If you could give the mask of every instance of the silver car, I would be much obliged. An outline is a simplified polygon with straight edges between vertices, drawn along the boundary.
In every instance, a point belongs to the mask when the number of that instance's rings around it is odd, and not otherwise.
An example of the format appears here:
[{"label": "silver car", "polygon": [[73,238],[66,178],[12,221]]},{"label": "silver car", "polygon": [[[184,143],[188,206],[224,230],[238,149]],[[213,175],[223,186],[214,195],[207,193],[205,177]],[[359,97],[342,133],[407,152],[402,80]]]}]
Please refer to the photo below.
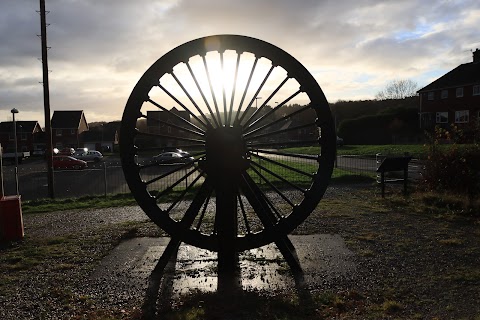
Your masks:
[{"label": "silver car", "polygon": [[98,151],[92,150],[91,152],[90,150],[88,151],[81,152],[77,152],[72,156],[74,157],[81,160],[87,161],[91,161],[98,162],[103,159],[103,155]]},{"label": "silver car", "polygon": [[171,164],[172,163],[188,163],[194,161],[194,157],[189,157],[187,152],[183,152],[182,154],[177,152],[165,152],[155,156],[152,158],[154,162],[159,163]]}]

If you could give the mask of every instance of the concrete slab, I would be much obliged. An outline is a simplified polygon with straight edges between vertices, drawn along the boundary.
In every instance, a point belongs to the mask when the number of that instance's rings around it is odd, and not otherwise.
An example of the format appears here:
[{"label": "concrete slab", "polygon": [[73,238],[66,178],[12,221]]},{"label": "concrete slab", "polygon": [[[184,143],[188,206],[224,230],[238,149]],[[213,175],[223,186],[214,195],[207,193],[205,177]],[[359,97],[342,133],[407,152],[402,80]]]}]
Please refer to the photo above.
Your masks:
[{"label": "concrete slab", "polygon": [[[136,290],[144,292],[148,284],[148,279],[169,241],[169,238],[136,238],[122,242],[109,255],[104,258],[98,268],[92,273],[91,278],[104,289],[117,301],[121,301],[122,295],[129,296]],[[315,287],[319,285],[326,287],[342,278],[353,278],[355,273],[354,255],[345,245],[344,240],[338,235],[319,234],[315,235],[294,235],[289,237],[296,249],[304,274],[305,285]],[[217,290],[217,253],[183,244],[179,248],[176,262],[165,270],[164,277],[169,283],[171,298],[196,290],[209,292]],[[242,279],[242,288],[250,290],[281,290],[294,287],[295,283],[288,266],[274,243],[266,246],[240,253],[240,263]]]}]

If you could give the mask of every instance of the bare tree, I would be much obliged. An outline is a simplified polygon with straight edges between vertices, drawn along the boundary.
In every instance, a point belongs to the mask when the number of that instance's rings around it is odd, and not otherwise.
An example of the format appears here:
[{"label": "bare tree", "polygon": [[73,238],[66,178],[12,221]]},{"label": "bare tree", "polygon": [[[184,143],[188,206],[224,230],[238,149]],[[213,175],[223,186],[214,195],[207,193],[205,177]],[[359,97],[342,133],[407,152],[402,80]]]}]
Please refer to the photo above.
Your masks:
[{"label": "bare tree", "polygon": [[415,96],[417,94],[418,86],[416,82],[409,79],[401,80],[397,79],[389,82],[385,87],[385,88],[376,94],[376,100],[399,99],[403,99],[409,97]]}]

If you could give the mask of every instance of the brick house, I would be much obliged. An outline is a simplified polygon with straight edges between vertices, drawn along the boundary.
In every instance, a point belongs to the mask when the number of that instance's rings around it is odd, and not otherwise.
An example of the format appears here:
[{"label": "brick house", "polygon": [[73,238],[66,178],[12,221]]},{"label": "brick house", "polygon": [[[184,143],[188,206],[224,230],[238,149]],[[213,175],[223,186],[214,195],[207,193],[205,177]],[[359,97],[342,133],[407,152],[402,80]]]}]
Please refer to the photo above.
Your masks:
[{"label": "brick house", "polygon": [[[181,111],[173,107],[169,112],[163,111],[147,111],[147,129],[148,133],[162,135],[189,138],[193,136],[189,133],[179,128],[180,127],[190,129],[194,129],[190,127],[183,121],[179,117],[184,119],[190,122],[190,114],[186,111]],[[175,146],[189,144],[175,139],[170,139],[163,137],[155,137],[152,142],[154,146]]]},{"label": "brick house", "polygon": [[[41,143],[41,133],[43,132],[41,127],[37,121],[16,121],[17,147],[19,152],[21,151],[23,152],[28,151],[32,153],[37,149],[37,144]],[[0,122],[0,142],[2,146],[4,152],[12,151],[13,152],[15,148],[14,130],[12,121],[5,122]]]},{"label": "brick house", "polygon": [[473,62],[462,64],[428,85],[418,91],[420,100],[419,105],[419,122],[420,128],[427,129],[431,129],[438,125],[443,127],[447,127],[451,124],[455,124],[461,126],[469,126],[480,120],[480,50],[476,49],[473,53]]},{"label": "brick house", "polygon": [[51,121],[52,135],[52,142],[55,148],[61,149],[68,147],[76,148],[80,147],[80,136],[84,131],[88,131],[89,127],[85,117],[84,113],[81,109],[80,111],[54,111]]}]

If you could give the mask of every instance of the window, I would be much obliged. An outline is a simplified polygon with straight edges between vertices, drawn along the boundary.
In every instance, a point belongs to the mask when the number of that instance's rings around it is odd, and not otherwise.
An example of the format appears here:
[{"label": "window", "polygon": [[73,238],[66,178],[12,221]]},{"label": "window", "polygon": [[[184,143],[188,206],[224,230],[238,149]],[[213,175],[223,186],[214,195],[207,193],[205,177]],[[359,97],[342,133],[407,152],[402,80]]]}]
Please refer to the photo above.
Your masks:
[{"label": "window", "polygon": [[62,130],[60,129],[56,129],[55,132],[56,136],[62,136]]},{"label": "window", "polygon": [[448,90],[442,90],[441,93],[441,99],[445,99],[448,98]]},{"label": "window", "polygon": [[455,112],[455,123],[468,123],[469,121],[469,110],[461,110]]},{"label": "window", "polygon": [[448,112],[437,112],[436,115],[436,123],[448,123]]},{"label": "window", "polygon": [[428,92],[428,100],[434,100],[434,92]]},{"label": "window", "polygon": [[456,97],[463,97],[463,87],[459,87],[461,88],[457,88],[456,91]]},{"label": "window", "polygon": [[480,95],[480,85],[476,85],[474,86],[473,87],[473,95]]}]

